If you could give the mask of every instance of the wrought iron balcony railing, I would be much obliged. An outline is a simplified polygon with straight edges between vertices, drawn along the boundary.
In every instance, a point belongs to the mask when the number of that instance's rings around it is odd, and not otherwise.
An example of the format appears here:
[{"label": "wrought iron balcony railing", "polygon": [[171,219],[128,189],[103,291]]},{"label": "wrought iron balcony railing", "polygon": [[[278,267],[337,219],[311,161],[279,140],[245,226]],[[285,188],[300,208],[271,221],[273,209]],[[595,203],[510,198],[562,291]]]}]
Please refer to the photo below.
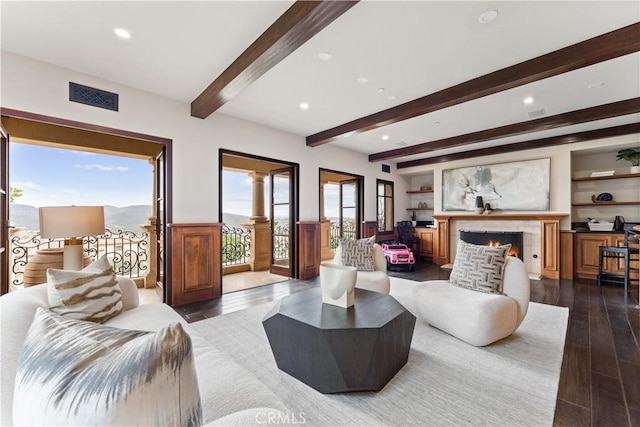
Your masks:
[{"label": "wrought iron balcony railing", "polygon": [[[116,274],[133,278],[142,276],[144,272],[148,270],[148,254],[147,249],[149,242],[147,231],[139,234],[129,231],[119,231],[115,234],[108,229],[104,235],[87,237],[83,239],[84,253],[94,260],[106,254]],[[64,239],[47,239],[41,238],[38,231],[24,230],[17,233],[10,238],[11,281],[12,285],[22,285],[24,269],[30,258],[36,254],[38,250],[63,247]]]},{"label": "wrought iron balcony railing", "polygon": [[330,229],[330,246],[331,250],[335,250],[339,245],[341,238],[352,239],[356,239],[356,227],[354,221],[343,221],[342,225],[338,222],[332,222]]},{"label": "wrought iron balcony railing", "polygon": [[222,228],[222,260],[223,266],[229,266],[242,264],[246,264],[248,261],[250,256],[251,240],[251,235],[249,230],[239,227],[229,227],[225,225]]}]

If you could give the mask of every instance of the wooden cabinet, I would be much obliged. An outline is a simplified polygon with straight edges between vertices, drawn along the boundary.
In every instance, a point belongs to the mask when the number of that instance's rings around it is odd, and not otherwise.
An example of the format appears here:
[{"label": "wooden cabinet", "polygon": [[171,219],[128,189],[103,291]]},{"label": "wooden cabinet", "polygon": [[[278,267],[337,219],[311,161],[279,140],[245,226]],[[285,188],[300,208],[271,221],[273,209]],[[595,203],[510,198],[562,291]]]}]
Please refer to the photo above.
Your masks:
[{"label": "wooden cabinet", "polygon": [[435,254],[437,250],[437,229],[431,228],[415,228],[416,233],[419,238],[419,256],[423,258],[435,259],[436,258]]},{"label": "wooden cabinet", "polygon": [[321,259],[321,245],[320,222],[312,221],[306,221],[304,222],[298,222],[298,251],[299,255],[298,264],[298,274],[297,278],[302,279],[309,279],[319,275],[319,271]]},{"label": "wooden cabinet", "polygon": [[[575,238],[574,252],[575,258],[574,269],[576,277],[583,278],[596,279],[598,274],[599,254],[599,246],[622,246],[624,242],[624,234],[604,233],[576,233]],[[603,268],[605,271],[623,274],[624,270],[624,264],[613,259],[605,259],[605,264]]]},{"label": "wooden cabinet", "polygon": [[171,306],[177,306],[194,302],[212,299],[221,295],[222,288],[221,231],[222,224],[217,223],[211,224],[194,224],[169,224],[172,248],[171,263]]}]

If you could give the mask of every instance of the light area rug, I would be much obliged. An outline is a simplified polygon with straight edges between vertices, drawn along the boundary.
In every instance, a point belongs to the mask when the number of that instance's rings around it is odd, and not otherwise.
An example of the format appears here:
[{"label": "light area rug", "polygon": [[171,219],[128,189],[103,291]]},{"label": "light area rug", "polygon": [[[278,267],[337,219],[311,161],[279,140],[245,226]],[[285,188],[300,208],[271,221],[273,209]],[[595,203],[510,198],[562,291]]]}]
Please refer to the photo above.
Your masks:
[{"label": "light area rug", "polygon": [[[191,333],[199,334],[220,350],[228,354],[280,398],[290,412],[288,416],[311,426],[384,425],[457,426],[461,425],[536,426],[552,425],[568,318],[568,309],[534,303],[530,303],[528,314],[520,327],[512,336],[486,347],[476,348],[417,320],[408,363],[380,392],[362,392],[326,395],[318,392],[278,369],[261,323],[264,316],[275,303],[270,303],[188,325]],[[410,298],[412,287],[429,285],[392,277],[392,294],[411,311],[414,303]]]}]

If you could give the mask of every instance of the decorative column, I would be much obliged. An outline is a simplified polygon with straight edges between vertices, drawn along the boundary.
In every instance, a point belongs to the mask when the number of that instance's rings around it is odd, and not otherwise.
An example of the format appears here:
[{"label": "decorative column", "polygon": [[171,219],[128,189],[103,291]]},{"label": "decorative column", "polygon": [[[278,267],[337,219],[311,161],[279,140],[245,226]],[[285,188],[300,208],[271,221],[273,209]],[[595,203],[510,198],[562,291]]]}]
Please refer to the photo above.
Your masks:
[{"label": "decorative column", "polygon": [[251,232],[250,260],[249,261],[252,271],[268,270],[270,266],[271,238],[271,234],[269,220],[265,215],[264,206],[264,183],[265,173],[257,172],[250,172],[249,175],[253,180],[252,207],[252,214],[249,221],[241,225]]},{"label": "decorative column", "polygon": [[154,216],[148,218],[147,224],[140,226],[146,230],[148,237],[148,244],[147,251],[148,255],[147,262],[147,273],[144,277],[144,288],[148,289],[152,289],[156,287],[158,278],[157,253],[157,249],[156,220]]},{"label": "decorative column", "polygon": [[327,183],[326,181],[320,181],[320,204],[319,208],[320,212],[320,219],[321,253],[321,260],[326,260],[333,259],[334,255],[334,251],[332,251],[330,247],[331,237],[331,222],[326,218],[325,213],[325,209],[324,188]]}]

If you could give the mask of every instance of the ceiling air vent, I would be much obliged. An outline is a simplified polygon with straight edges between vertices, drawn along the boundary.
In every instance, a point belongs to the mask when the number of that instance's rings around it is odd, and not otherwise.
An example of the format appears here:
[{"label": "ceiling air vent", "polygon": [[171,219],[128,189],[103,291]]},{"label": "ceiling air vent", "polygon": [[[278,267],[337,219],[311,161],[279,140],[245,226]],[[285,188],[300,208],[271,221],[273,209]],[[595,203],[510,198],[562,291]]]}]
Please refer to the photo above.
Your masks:
[{"label": "ceiling air vent", "polygon": [[118,111],[118,94],[78,84],[73,82],[69,82],[69,101],[76,102],[100,108],[116,111]]},{"label": "ceiling air vent", "polygon": [[538,118],[544,116],[546,113],[544,109],[544,108],[540,109],[527,112],[528,117],[531,119]]}]

